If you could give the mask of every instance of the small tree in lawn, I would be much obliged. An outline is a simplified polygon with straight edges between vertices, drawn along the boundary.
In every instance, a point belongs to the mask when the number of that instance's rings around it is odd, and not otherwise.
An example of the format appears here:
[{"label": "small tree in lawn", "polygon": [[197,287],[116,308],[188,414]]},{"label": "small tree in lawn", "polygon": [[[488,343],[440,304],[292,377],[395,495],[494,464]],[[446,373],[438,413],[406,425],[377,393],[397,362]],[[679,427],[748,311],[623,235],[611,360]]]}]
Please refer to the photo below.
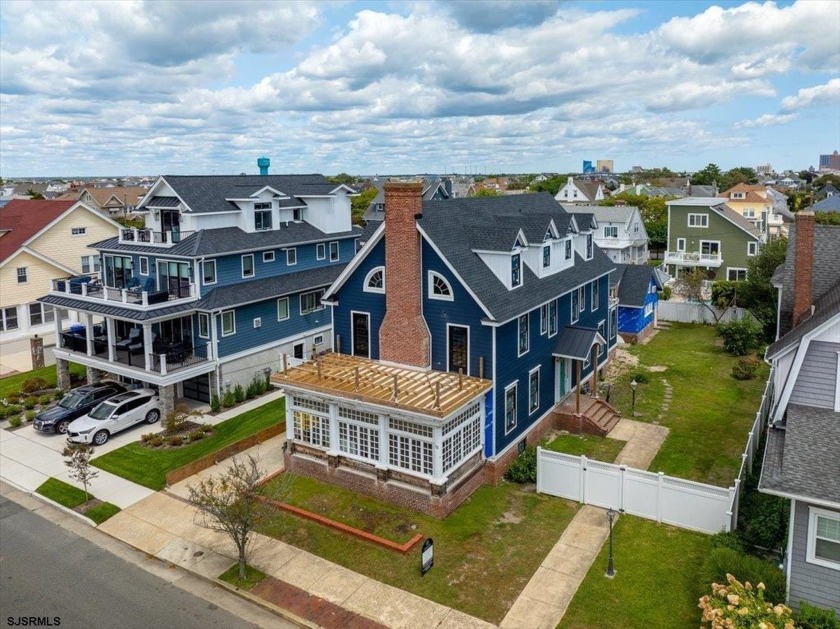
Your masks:
[{"label": "small tree in lawn", "polygon": [[720,320],[720,316],[710,304],[711,296],[710,292],[705,289],[704,284],[706,277],[706,272],[698,267],[688,272],[682,273],[675,282],[674,286],[676,291],[688,299],[700,303],[711,312],[716,322]]},{"label": "small tree in lawn", "polygon": [[64,463],[71,469],[69,476],[82,484],[84,488],[86,502],[90,499],[88,492],[88,487],[91,481],[98,476],[98,470],[90,466],[90,460],[94,452],[92,448],[85,444],[74,444],[67,446],[63,451],[63,455],[68,458]]},{"label": "small tree in lawn", "polygon": [[200,411],[192,410],[185,404],[182,403],[175,406],[175,408],[165,416],[165,432],[169,435],[176,434],[183,431],[186,427],[187,423],[194,418],[201,418],[202,414]]},{"label": "small tree in lawn", "polygon": [[[234,543],[238,552],[239,579],[246,579],[247,557],[254,531],[260,524],[276,514],[275,510],[265,502],[257,491],[261,475],[257,458],[249,454],[243,459],[234,458],[228,470],[189,487],[189,501],[197,510],[195,522],[201,526],[228,535]],[[276,480],[270,498],[277,500],[288,486],[287,475],[283,474]]]}]

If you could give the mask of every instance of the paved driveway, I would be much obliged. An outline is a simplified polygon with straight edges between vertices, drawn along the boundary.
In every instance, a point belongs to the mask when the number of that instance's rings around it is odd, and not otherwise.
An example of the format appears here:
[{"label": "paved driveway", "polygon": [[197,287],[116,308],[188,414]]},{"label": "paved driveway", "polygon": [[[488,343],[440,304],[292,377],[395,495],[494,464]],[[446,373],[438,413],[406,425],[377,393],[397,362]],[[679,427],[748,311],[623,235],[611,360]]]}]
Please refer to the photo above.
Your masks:
[{"label": "paved driveway", "polygon": [[[82,486],[69,478],[69,469],[64,463],[64,458],[61,453],[66,444],[65,437],[61,435],[39,433],[28,423],[14,432],[0,428],[0,478],[26,491],[33,491],[51,476],[75,486]],[[98,476],[91,482],[90,491],[96,498],[113,503],[121,508],[125,508],[154,493],[151,489],[143,487],[99,469]],[[141,424],[112,437],[105,445],[96,447],[96,456],[109,452],[139,439],[140,435],[148,431],[151,427]]]}]

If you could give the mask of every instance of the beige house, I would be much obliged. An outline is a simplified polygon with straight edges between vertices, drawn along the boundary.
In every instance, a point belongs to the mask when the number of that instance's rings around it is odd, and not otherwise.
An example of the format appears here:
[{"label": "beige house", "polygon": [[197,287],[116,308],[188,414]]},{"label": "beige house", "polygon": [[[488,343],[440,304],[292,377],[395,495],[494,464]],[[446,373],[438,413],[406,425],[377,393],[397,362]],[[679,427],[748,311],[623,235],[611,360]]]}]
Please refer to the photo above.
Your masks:
[{"label": "beige house", "polygon": [[763,185],[740,183],[723,192],[719,196],[726,199],[726,204],[756,226],[766,239],[773,212],[773,201],[767,193]]},{"label": "beige house", "polygon": [[14,370],[18,371],[31,369],[28,339],[37,334],[45,339],[45,346],[54,344],[54,311],[50,306],[39,303],[37,299],[49,291],[50,280],[57,277],[98,273],[100,264],[97,251],[88,246],[93,243],[116,236],[120,225],[84,203],[75,201],[31,200],[13,200],[0,209],[0,363],[5,371]]},{"label": "beige house", "polygon": [[78,200],[110,216],[121,216],[133,213],[138,203],[149,190],[146,188],[135,186],[127,187],[86,188],[81,191],[69,192],[58,198],[62,200]]}]

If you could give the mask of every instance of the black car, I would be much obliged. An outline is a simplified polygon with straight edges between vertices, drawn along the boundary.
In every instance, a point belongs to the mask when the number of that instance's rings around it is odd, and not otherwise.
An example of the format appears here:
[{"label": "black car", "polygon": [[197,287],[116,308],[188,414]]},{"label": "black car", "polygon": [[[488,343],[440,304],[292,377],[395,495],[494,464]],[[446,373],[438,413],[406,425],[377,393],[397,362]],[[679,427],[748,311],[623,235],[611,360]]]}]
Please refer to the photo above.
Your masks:
[{"label": "black car", "polygon": [[85,415],[95,406],[107,398],[126,391],[124,386],[114,383],[104,383],[97,385],[82,386],[71,391],[59,401],[56,406],[40,413],[36,417],[33,425],[35,430],[45,433],[56,433],[65,434],[70,423],[76,419]]}]

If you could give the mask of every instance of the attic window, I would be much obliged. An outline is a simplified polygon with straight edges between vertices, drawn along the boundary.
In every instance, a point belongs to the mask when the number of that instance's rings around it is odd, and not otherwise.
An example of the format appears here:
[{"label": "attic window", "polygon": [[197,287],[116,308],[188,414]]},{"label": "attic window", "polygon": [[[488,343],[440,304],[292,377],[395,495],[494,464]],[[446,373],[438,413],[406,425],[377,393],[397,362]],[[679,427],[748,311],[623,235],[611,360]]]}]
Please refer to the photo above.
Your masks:
[{"label": "attic window", "polygon": [[380,266],[371,270],[366,277],[363,290],[366,292],[379,293],[385,293],[385,284],[384,267]]},{"label": "attic window", "polygon": [[618,226],[605,226],[604,229],[604,238],[617,238],[618,234]]},{"label": "attic window", "polygon": [[551,245],[547,245],[542,248],[542,267],[546,268],[550,267],[551,261]]},{"label": "attic window", "polygon": [[523,245],[518,236],[513,247],[514,250],[523,247]]},{"label": "attic window", "polygon": [[453,301],[454,299],[452,290],[450,285],[443,276],[433,271],[429,271],[429,298],[439,300]]},{"label": "attic window", "polygon": [[513,288],[518,287],[521,283],[521,258],[520,254],[516,253],[511,255],[511,287]]},{"label": "attic window", "polygon": [[297,208],[293,210],[293,221],[296,222],[301,222],[302,220],[302,209],[298,208]]},{"label": "attic window", "polygon": [[544,241],[548,241],[553,239],[554,237],[552,233],[550,227],[549,230],[548,228],[544,237]]},{"label": "attic window", "polygon": [[587,261],[593,257],[593,237],[591,233],[586,235],[586,255]]},{"label": "attic window", "polygon": [[572,258],[572,244],[571,240],[567,240],[565,244],[565,259],[568,260]]}]

